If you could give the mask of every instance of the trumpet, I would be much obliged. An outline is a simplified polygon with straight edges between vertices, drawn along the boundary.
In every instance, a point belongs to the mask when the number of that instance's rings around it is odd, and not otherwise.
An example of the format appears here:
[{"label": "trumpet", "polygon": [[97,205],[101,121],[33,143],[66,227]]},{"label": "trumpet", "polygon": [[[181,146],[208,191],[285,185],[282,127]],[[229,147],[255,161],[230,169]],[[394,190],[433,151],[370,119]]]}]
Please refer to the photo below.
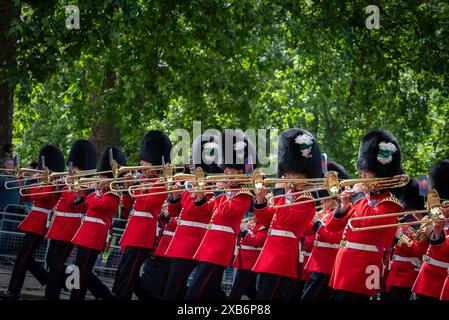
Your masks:
[{"label": "trumpet", "polygon": [[272,197],[271,201],[277,198],[286,197],[291,197],[311,192],[322,191],[326,190],[329,195],[299,202],[293,202],[280,205],[273,205],[274,208],[278,208],[302,204],[325,200],[336,199],[340,193],[340,190],[345,187],[356,184],[361,183],[365,184],[370,191],[377,191],[387,189],[405,187],[409,182],[411,178],[407,175],[400,175],[392,177],[378,178],[350,179],[338,180],[338,173],[333,171],[329,171],[325,179],[321,179],[324,181],[319,187],[314,187],[299,191]]},{"label": "trumpet", "polygon": [[[193,188],[191,183],[193,178],[194,180],[199,186],[204,187],[204,179],[205,177],[204,172],[201,167],[198,167],[195,172],[195,174],[183,174],[173,175],[170,167],[166,167],[163,178],[156,182],[152,183],[147,183],[135,186],[130,186],[128,189],[128,193],[134,198],[152,195],[152,196],[157,195],[170,194],[175,192],[179,192],[183,189],[176,189],[172,190],[173,183],[178,182],[185,182],[185,189],[191,187]],[[155,188],[161,188],[164,187],[168,190],[148,193],[144,193],[136,194],[135,191],[142,191],[151,190]]]},{"label": "trumpet", "polygon": [[[348,221],[348,225],[352,231],[362,231],[382,229],[389,228],[395,228],[404,226],[408,226],[425,224],[429,224],[438,221],[448,221],[449,219],[444,217],[443,213],[443,209],[449,208],[449,201],[445,201],[442,203],[437,191],[434,189],[430,189],[427,196],[426,206],[426,210],[418,210],[401,212],[371,216],[367,216],[351,218]],[[394,224],[383,224],[371,226],[363,227],[355,227],[351,224],[355,221],[359,221],[364,220],[385,218],[398,217],[413,214],[427,214],[429,218],[427,219],[414,221],[393,223]]]}]

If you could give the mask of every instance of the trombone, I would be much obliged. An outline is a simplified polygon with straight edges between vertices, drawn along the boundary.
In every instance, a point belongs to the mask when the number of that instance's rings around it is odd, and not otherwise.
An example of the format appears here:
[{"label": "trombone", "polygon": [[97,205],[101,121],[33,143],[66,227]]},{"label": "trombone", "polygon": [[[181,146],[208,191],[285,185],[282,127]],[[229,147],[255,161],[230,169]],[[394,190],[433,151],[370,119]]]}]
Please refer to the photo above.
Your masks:
[{"label": "trombone", "polygon": [[[408,211],[386,214],[371,216],[355,217],[348,220],[348,225],[352,231],[364,231],[381,229],[390,228],[395,228],[404,226],[408,226],[424,224],[429,224],[438,221],[448,221],[449,219],[444,217],[442,210],[449,207],[449,201],[445,201],[442,203],[437,191],[434,189],[430,189],[427,196],[426,206],[426,210],[420,210]],[[394,217],[398,217],[406,215],[412,215],[415,214],[428,214],[429,220],[421,220],[405,222],[401,222],[390,224],[383,224],[371,226],[361,227],[354,227],[352,223],[355,221],[359,221],[373,219],[387,218]]]},{"label": "trombone", "polygon": [[319,187],[315,187],[308,189],[272,197],[271,201],[277,198],[286,197],[291,197],[307,193],[326,190],[330,196],[325,196],[299,202],[293,202],[280,205],[273,205],[273,208],[278,208],[302,204],[324,200],[336,199],[340,193],[341,188],[360,183],[366,184],[370,191],[377,191],[387,189],[405,187],[409,182],[411,178],[407,175],[399,175],[392,177],[374,178],[352,179],[345,179],[340,181],[338,178],[338,173],[333,171],[329,171],[324,180],[324,184]]},{"label": "trombone", "polygon": [[[76,171],[72,174],[68,174],[65,178],[65,184],[70,187],[76,187],[80,186],[80,181],[82,184],[98,182],[102,182],[105,180],[116,180],[121,173],[120,171],[120,167],[115,160],[111,160],[111,170],[99,171],[95,170]],[[113,178],[106,178],[94,177],[96,176],[100,176],[108,173],[112,173]]]},{"label": "trombone", "polygon": [[[192,193],[199,192],[224,191],[237,191],[246,190],[258,192],[262,188],[263,184],[263,176],[261,172],[256,168],[251,175],[246,174],[222,175],[212,175],[205,177],[201,169],[202,176],[196,176],[195,181],[186,181],[185,190]],[[221,188],[207,185],[213,183],[218,183],[220,182],[227,182],[235,184],[240,183],[248,186],[239,187]],[[192,183],[196,183],[197,185],[195,188]]]},{"label": "trombone", "polygon": [[[17,174],[17,179],[8,181],[5,184],[5,189],[10,190],[24,188],[16,183],[23,182],[30,180],[38,180],[39,182],[28,185],[29,188],[45,183],[45,184],[50,182],[52,177],[58,176],[62,173],[56,172],[50,174],[49,169],[45,166],[42,170],[27,168],[23,168],[19,169]],[[40,176],[36,177],[18,178],[19,176],[23,176],[25,173],[32,174],[40,174]],[[16,184],[13,187],[12,184]]]},{"label": "trombone", "polygon": [[[74,178],[72,182],[65,184],[66,183],[58,185],[60,184],[52,185],[56,187],[64,186],[68,187],[70,191],[75,191],[75,192],[84,190],[88,190],[94,188],[92,185],[94,184],[105,183],[110,183],[110,182],[115,180],[115,178],[108,178],[90,177],[86,177],[82,178],[72,177]],[[68,189],[58,189],[60,190],[46,191],[48,192],[33,193],[33,195],[41,195],[58,193],[62,193],[66,191]]]},{"label": "trombone", "polygon": [[[139,171],[148,172],[152,172],[156,171],[158,175],[163,174],[165,170],[169,170],[166,168],[170,167],[172,171],[171,172],[180,170],[179,176],[175,174],[175,177],[180,178],[185,170],[185,168],[181,166],[172,166],[169,164],[165,165],[159,165],[137,166],[122,166],[118,168],[117,177],[122,174],[134,171]],[[116,192],[123,192],[128,190],[128,188],[120,187],[120,185],[127,183],[147,182],[150,179],[147,177],[136,176],[132,177],[132,178],[128,177],[118,178],[110,183],[110,187],[111,191]],[[191,177],[195,175],[186,175],[186,176]]]},{"label": "trombone", "polygon": [[[39,171],[43,171],[43,176],[34,178],[42,181],[34,183],[28,185],[20,186],[13,187],[12,189],[19,189],[19,193],[21,196],[25,196],[29,195],[23,192],[30,190],[37,187],[41,187],[45,185],[50,185],[56,188],[63,187],[67,184],[63,183],[53,183],[54,180],[57,180],[64,176],[68,174],[68,172],[58,172],[50,173],[47,167],[42,170],[26,169],[27,170]],[[34,195],[42,195],[63,192],[58,190],[52,190],[54,191],[42,192],[38,192],[32,194]]]},{"label": "trombone", "polygon": [[[102,171],[90,170],[78,172],[75,172],[73,176],[79,178],[81,178],[100,175],[108,173],[112,173],[116,180],[120,175],[134,171],[154,171],[154,170],[162,172],[164,169],[164,165],[133,166],[122,166],[118,165],[114,159],[111,165],[111,170]],[[181,166],[172,166],[168,164],[165,166],[170,166],[175,170],[182,170],[184,173],[185,168]],[[136,180],[131,180],[134,181]]]},{"label": "trombone", "polygon": [[[192,177],[197,184],[203,188],[204,186],[204,181],[205,177],[203,169],[200,167],[196,168],[195,174],[183,174],[173,175],[172,169],[177,167],[174,167],[167,165],[164,170],[164,174],[161,180],[153,183],[145,183],[140,185],[130,186],[128,189],[128,193],[134,198],[152,195],[152,196],[157,195],[169,194],[182,191],[184,189],[172,189],[173,183],[178,182],[185,182],[184,190],[188,190],[190,185],[191,189],[193,186],[191,185]],[[167,189],[164,191],[160,191],[148,193],[142,192],[136,195],[135,191],[142,191],[151,190],[155,188],[162,188],[164,187]]]},{"label": "trombone", "polygon": [[[205,178],[204,182],[215,182],[213,183],[222,182],[238,183],[246,185],[242,187],[220,188],[215,189],[212,191],[239,191],[243,190],[254,191],[257,195],[264,186],[275,185],[268,188],[271,189],[276,189],[276,184],[281,183],[297,184],[311,186],[316,186],[322,184],[324,180],[323,178],[304,179],[294,178],[264,178],[263,174],[259,169],[255,169],[251,175],[244,174],[230,175],[219,175],[209,176]],[[187,191],[194,192],[206,192],[211,190],[207,190],[195,189],[193,188]]]},{"label": "trombone", "polygon": [[[68,172],[56,172],[49,174],[49,178],[41,182],[20,187],[19,186],[19,191],[20,195],[25,196],[24,191],[37,187],[41,186],[43,184],[49,184],[51,183],[51,187],[60,188],[60,189],[50,191],[38,192],[34,192],[33,195],[43,195],[61,193],[67,190],[63,188],[67,186],[70,190],[80,190],[85,186],[82,184],[91,184],[94,182],[98,182],[100,178],[79,178],[79,176],[84,175],[89,175],[96,172],[96,170],[89,170],[81,171],[81,170],[74,173],[70,171]],[[55,180],[61,179],[64,178],[64,182],[60,183],[52,183]],[[81,185],[79,183],[81,179]],[[87,186],[86,189],[90,189]]]},{"label": "trombone", "polygon": [[[5,172],[1,174],[0,173],[0,177],[7,177],[18,176],[18,172],[19,168],[18,167],[15,169],[10,169],[4,168],[0,168],[0,171]],[[11,172],[11,174],[7,174],[10,172]]]}]

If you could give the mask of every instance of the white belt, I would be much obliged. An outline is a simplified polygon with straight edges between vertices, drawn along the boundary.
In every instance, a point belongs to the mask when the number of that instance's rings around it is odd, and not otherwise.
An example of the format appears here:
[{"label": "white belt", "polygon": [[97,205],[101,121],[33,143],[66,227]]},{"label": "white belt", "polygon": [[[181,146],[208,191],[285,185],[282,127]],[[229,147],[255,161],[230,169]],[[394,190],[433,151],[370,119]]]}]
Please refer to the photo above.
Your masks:
[{"label": "white belt", "polygon": [[262,249],[262,247],[256,247],[244,245],[241,245],[240,248],[242,250],[254,250],[261,251]]},{"label": "white belt", "polygon": [[82,213],[71,213],[56,211],[55,214],[55,216],[65,217],[74,218],[83,218],[84,214]]},{"label": "white belt", "polygon": [[293,232],[289,231],[273,229],[272,228],[269,234],[275,236],[285,237],[297,239]]},{"label": "white belt", "polygon": [[196,222],[192,221],[180,220],[178,223],[179,226],[187,226],[201,228],[206,229],[208,228],[208,224],[204,223]]},{"label": "white belt", "polygon": [[210,230],[213,230],[226,232],[234,234],[234,230],[231,227],[227,226],[213,224],[211,225],[210,226]]},{"label": "white belt", "polygon": [[169,236],[173,236],[174,234],[174,232],[172,231],[164,230],[162,234],[165,235]]},{"label": "white belt", "polygon": [[90,217],[87,216],[82,219],[85,221],[101,224],[105,225],[106,224],[102,219],[98,218]]},{"label": "white belt", "polygon": [[305,259],[306,256],[310,256],[311,253],[306,251],[299,251],[299,263],[304,263]]},{"label": "white belt", "polygon": [[52,210],[38,207],[34,206],[32,206],[31,211],[38,211],[44,213],[49,214],[53,211]]},{"label": "white belt", "polygon": [[356,243],[350,242],[346,240],[342,240],[340,243],[340,247],[342,248],[346,248],[359,250],[366,251],[375,252],[379,252],[378,248],[377,247],[373,245],[369,245]]},{"label": "white belt", "polygon": [[443,268],[449,269],[449,263],[434,259],[430,257],[425,255],[424,257],[423,255],[423,262],[427,262],[426,263],[431,265],[436,266]]},{"label": "white belt", "polygon": [[395,255],[394,255],[392,259],[392,262],[396,261],[401,262],[409,262],[418,268],[415,268],[416,271],[420,271],[419,270],[421,263],[420,259],[416,257],[406,257]]},{"label": "white belt", "polygon": [[130,214],[133,216],[143,217],[154,218],[154,216],[149,212],[138,211],[132,210]]},{"label": "white belt", "polygon": [[301,255],[305,256],[303,257],[310,256],[311,252],[304,251],[300,251]]},{"label": "white belt", "polygon": [[319,247],[323,247],[327,248],[338,249],[340,248],[340,244],[335,244],[331,243],[323,242],[316,240],[314,242],[314,246]]}]

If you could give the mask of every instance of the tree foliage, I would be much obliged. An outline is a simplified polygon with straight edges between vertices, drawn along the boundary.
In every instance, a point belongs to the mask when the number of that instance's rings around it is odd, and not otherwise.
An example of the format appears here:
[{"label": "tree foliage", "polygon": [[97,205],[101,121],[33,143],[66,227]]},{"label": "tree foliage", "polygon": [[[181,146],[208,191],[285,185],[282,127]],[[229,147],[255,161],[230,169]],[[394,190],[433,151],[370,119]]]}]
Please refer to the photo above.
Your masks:
[{"label": "tree foliage", "polygon": [[427,171],[434,160],[449,157],[448,115],[449,55],[449,3],[433,1],[379,0],[381,29],[366,29],[366,1],[292,1],[260,0],[230,1],[208,0],[184,1],[79,0],[69,3],[79,5],[81,19],[79,31],[65,28],[66,1],[49,2],[27,1],[22,4],[21,17],[16,17],[8,31],[18,39],[16,50],[17,59],[8,68],[8,73],[15,86],[14,141],[23,159],[32,159],[41,145],[48,142],[58,145],[67,151],[75,139],[88,137],[96,125],[112,124],[119,136],[110,138],[110,143],[119,142],[132,162],[137,160],[139,145],[147,129],[158,128],[170,132],[177,128],[191,129],[193,120],[201,120],[203,128],[276,128],[280,130],[293,127],[306,128],[316,135],[324,152],[353,172],[360,138],[371,128],[389,129],[401,142],[406,170],[413,175]]}]

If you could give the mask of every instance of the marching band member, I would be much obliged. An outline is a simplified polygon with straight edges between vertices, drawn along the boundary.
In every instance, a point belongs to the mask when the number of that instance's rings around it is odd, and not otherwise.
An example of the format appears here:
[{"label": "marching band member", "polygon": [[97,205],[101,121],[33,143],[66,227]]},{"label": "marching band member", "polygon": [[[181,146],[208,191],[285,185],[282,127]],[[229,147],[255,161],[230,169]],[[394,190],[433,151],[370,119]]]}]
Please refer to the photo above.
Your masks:
[{"label": "marching band member", "polygon": [[166,222],[164,223],[163,230],[161,233],[161,235],[156,248],[154,255],[160,257],[167,257],[166,252],[171,242],[176,231],[176,230],[178,223],[178,216],[173,217],[169,213],[167,209],[165,215]]},{"label": "marching band member", "polygon": [[[233,189],[217,197],[209,203],[203,193],[196,193],[195,205],[202,215],[206,216],[211,211],[212,215],[210,224],[194,257],[199,263],[197,267],[197,272],[186,294],[185,300],[213,299],[220,295],[222,278],[225,268],[229,266],[232,261],[240,226],[240,222],[251,206],[253,195],[244,189],[239,190],[239,183],[233,184],[228,182],[222,185],[227,189]],[[222,153],[223,159],[222,163],[225,175],[245,174],[245,164],[252,161],[248,159],[256,159],[255,149],[241,131],[226,130],[222,137]],[[228,153],[232,145],[232,154]]]},{"label": "marching band member", "polygon": [[[112,221],[114,214],[118,211],[120,204],[120,199],[119,195],[114,193],[109,190],[109,183],[113,175],[112,173],[101,173],[98,179],[104,179],[109,182],[98,181],[95,193],[89,194],[86,198],[80,197],[76,199],[76,206],[87,205],[87,211],[83,220],[72,241],[77,249],[77,253],[75,265],[79,268],[79,289],[72,289],[70,300],[84,300],[90,275],[92,271],[98,256],[106,247],[112,226]],[[112,170],[109,154],[111,149],[114,160],[120,165],[126,165],[126,157],[119,149],[112,147],[105,150],[101,157],[98,171],[100,172]]]},{"label": "marching band member", "polygon": [[[416,300],[437,300],[441,297],[443,299],[447,299],[445,284],[447,278],[449,266],[449,241],[447,237],[449,233],[445,226],[445,221],[433,223],[433,231],[430,235],[429,240],[430,244],[423,258],[423,262],[417,278],[413,286],[412,290],[416,295]],[[429,178],[430,186],[437,191],[441,199],[449,199],[449,160],[440,160],[430,170]],[[442,214],[449,215],[449,209],[445,207]]]},{"label": "marching band member", "polygon": [[[82,196],[86,197],[86,191],[81,191],[73,190],[68,187],[64,187],[61,197],[56,205],[52,222],[46,236],[50,241],[46,259],[50,276],[47,283],[45,293],[45,299],[54,300],[59,299],[61,290],[65,276],[65,263],[73,249],[73,244],[71,241],[81,224],[81,220],[87,210],[87,205],[84,203],[75,207],[75,201],[78,196],[78,192],[81,192]],[[72,146],[67,160],[67,164],[72,164],[73,171],[84,170],[92,170],[96,169],[96,149],[94,145],[87,140],[77,140]]]},{"label": "marching band member", "polygon": [[[323,206],[323,210],[318,214],[319,218],[316,215],[312,221],[315,237],[312,252],[304,269],[310,273],[309,279],[306,283],[300,300],[327,300],[331,298],[333,291],[328,285],[343,232],[343,230],[335,232],[329,232],[325,227],[331,216],[338,204],[335,199],[322,200]],[[338,179],[349,179],[348,173],[342,166],[334,162],[328,162],[328,171],[333,171],[338,173]]]},{"label": "marching band member", "polygon": [[[394,246],[394,253],[391,261],[386,283],[387,291],[384,299],[394,301],[403,301],[410,300],[411,294],[411,290],[419,272],[422,258],[426,251],[428,246],[428,234],[432,226],[429,224],[421,227],[417,230],[410,226],[400,227],[396,233],[396,243]],[[424,200],[419,194],[418,181],[412,180],[404,189],[401,197],[401,201],[406,211],[424,210]],[[414,214],[420,220],[424,217],[419,214]]]},{"label": "marching band member", "polygon": [[[143,277],[143,286],[148,291],[152,291],[153,298],[161,299],[167,282],[169,272],[170,260],[166,255],[166,251],[173,237],[178,224],[178,216],[174,217],[170,216],[166,204],[164,204],[159,221],[159,233],[157,241],[156,241],[154,253],[152,259],[145,264],[144,273],[152,272],[151,277]],[[144,283],[149,280],[150,278],[152,283]],[[151,287],[151,290],[147,289]]]},{"label": "marching band member", "polygon": [[[1,296],[2,299],[15,300],[19,299],[20,292],[24,282],[27,270],[29,270],[38,280],[42,285],[46,283],[48,279],[48,273],[43,267],[34,260],[33,255],[46,234],[51,213],[59,198],[60,194],[56,193],[47,193],[57,189],[51,183],[46,185],[32,187],[29,193],[22,199],[33,201],[33,205],[28,215],[17,228],[21,231],[25,233],[21,248],[18,253],[8,287],[8,291]],[[50,145],[46,145],[39,151],[39,169],[43,170],[45,165],[52,172],[64,172],[64,158],[60,149]],[[46,192],[47,194],[37,194]],[[44,158],[45,164],[42,161]]]},{"label": "marching band member", "polygon": [[[207,230],[211,216],[211,212],[198,210],[194,203],[195,195],[188,191],[180,191],[171,195],[168,200],[168,210],[171,217],[179,216],[178,225],[166,252],[166,256],[170,257],[170,264],[168,277],[163,296],[164,299],[172,299],[179,300],[185,297],[187,280],[189,276],[198,263],[193,257],[199,246]],[[216,173],[223,173],[223,170],[217,165],[220,147],[217,141],[220,141],[221,137],[210,134],[204,134],[196,138],[192,145],[192,157],[193,163],[196,167],[200,167],[204,172],[209,174]],[[205,195],[207,202],[211,200],[213,193],[208,191]]]},{"label": "marching band member", "polygon": [[[257,211],[254,215],[252,225],[242,224],[242,233],[238,248],[238,252],[234,261],[234,268],[237,269],[232,289],[230,295],[230,299],[235,300],[240,300],[243,295],[247,295],[252,300],[254,300],[256,296],[256,281],[257,274],[252,271],[252,269],[260,253],[268,235],[268,229],[271,223],[272,217],[270,212]],[[267,216],[263,215],[268,212]]]},{"label": "marching band member", "polygon": [[[311,201],[307,203],[278,208],[269,207],[265,198],[267,189],[263,188],[256,197],[254,209],[255,214],[273,215],[272,224],[263,248],[253,268],[254,272],[259,273],[258,288],[256,299],[266,300],[279,299],[289,299],[295,290],[299,276],[299,262],[300,238],[306,230],[315,214],[315,202]],[[281,133],[279,138],[278,157],[278,173],[281,177],[302,179],[321,177],[321,155],[319,146],[312,134],[305,130],[299,129],[290,129]],[[286,190],[286,196],[275,203],[281,205],[295,202],[299,203],[305,200],[313,200],[313,195],[306,192],[296,196],[287,196],[291,192],[302,191],[293,184]]]},{"label": "marching band member", "polygon": [[157,225],[156,239],[154,243],[155,250],[147,257],[143,265],[143,275],[141,276],[136,284],[135,292],[139,299],[143,301],[160,300],[162,296],[168,276],[169,268],[169,260],[164,253],[171,239],[176,228],[177,223],[176,219],[171,217],[168,213],[166,201],[162,206]]},{"label": "marching band member", "polygon": [[307,265],[313,246],[315,235],[312,222],[306,229],[300,238],[299,266],[299,276],[298,281],[296,285],[295,291],[292,298],[298,300],[300,300],[303,291],[306,283],[310,278],[310,272],[304,268]]},{"label": "marching band member", "polygon": [[[347,222],[352,217],[363,217],[404,211],[403,207],[390,191],[384,190],[377,192],[371,192],[365,184],[356,184],[353,188],[345,190],[340,197],[341,203],[326,225],[327,230],[334,232],[344,229],[341,245],[336,257],[333,271],[330,281],[330,286],[336,291],[335,300],[369,300],[380,288],[384,251],[390,250],[396,229],[381,229],[355,232],[348,227]],[[361,172],[362,178],[391,177],[402,173],[400,146],[396,138],[387,132],[379,130],[375,130],[368,133],[361,141],[357,163],[357,169]],[[382,224],[397,223],[397,217],[359,220],[353,223],[354,227],[372,226]]]},{"label": "marching band member", "polygon": [[[435,188],[440,191],[440,196],[443,202],[449,201],[449,162],[447,159],[445,162],[446,166],[445,175],[443,179],[437,179],[435,182]],[[435,238],[438,235],[440,235],[440,240],[444,235],[445,239],[443,245],[444,249],[438,249],[442,251],[441,252],[445,251],[445,256],[449,256],[449,237],[446,235],[449,234],[446,223],[442,221],[440,221],[433,224]],[[440,300],[449,300],[449,264],[447,268],[448,275],[446,277],[440,296]],[[444,204],[442,212],[445,219],[449,218],[449,206],[445,205]]]},{"label": "marching band member", "polygon": [[[157,225],[161,208],[167,197],[167,194],[153,195],[151,193],[166,191],[165,186],[162,186],[140,191],[136,190],[136,194],[145,194],[147,195],[134,198],[124,194],[124,198],[128,198],[132,204],[132,209],[129,216],[127,225],[120,241],[121,249],[124,254],[120,262],[115,281],[113,291],[117,299],[122,300],[130,300],[132,296],[138,276],[139,271],[146,258],[150,256],[151,252],[154,248],[155,244]],[[145,136],[141,147],[140,158],[140,166],[162,165],[163,158],[166,163],[171,163],[170,153],[172,145],[167,135],[159,130],[151,130]],[[148,179],[148,183],[157,183],[158,179],[154,171],[148,170],[146,172]]]}]

